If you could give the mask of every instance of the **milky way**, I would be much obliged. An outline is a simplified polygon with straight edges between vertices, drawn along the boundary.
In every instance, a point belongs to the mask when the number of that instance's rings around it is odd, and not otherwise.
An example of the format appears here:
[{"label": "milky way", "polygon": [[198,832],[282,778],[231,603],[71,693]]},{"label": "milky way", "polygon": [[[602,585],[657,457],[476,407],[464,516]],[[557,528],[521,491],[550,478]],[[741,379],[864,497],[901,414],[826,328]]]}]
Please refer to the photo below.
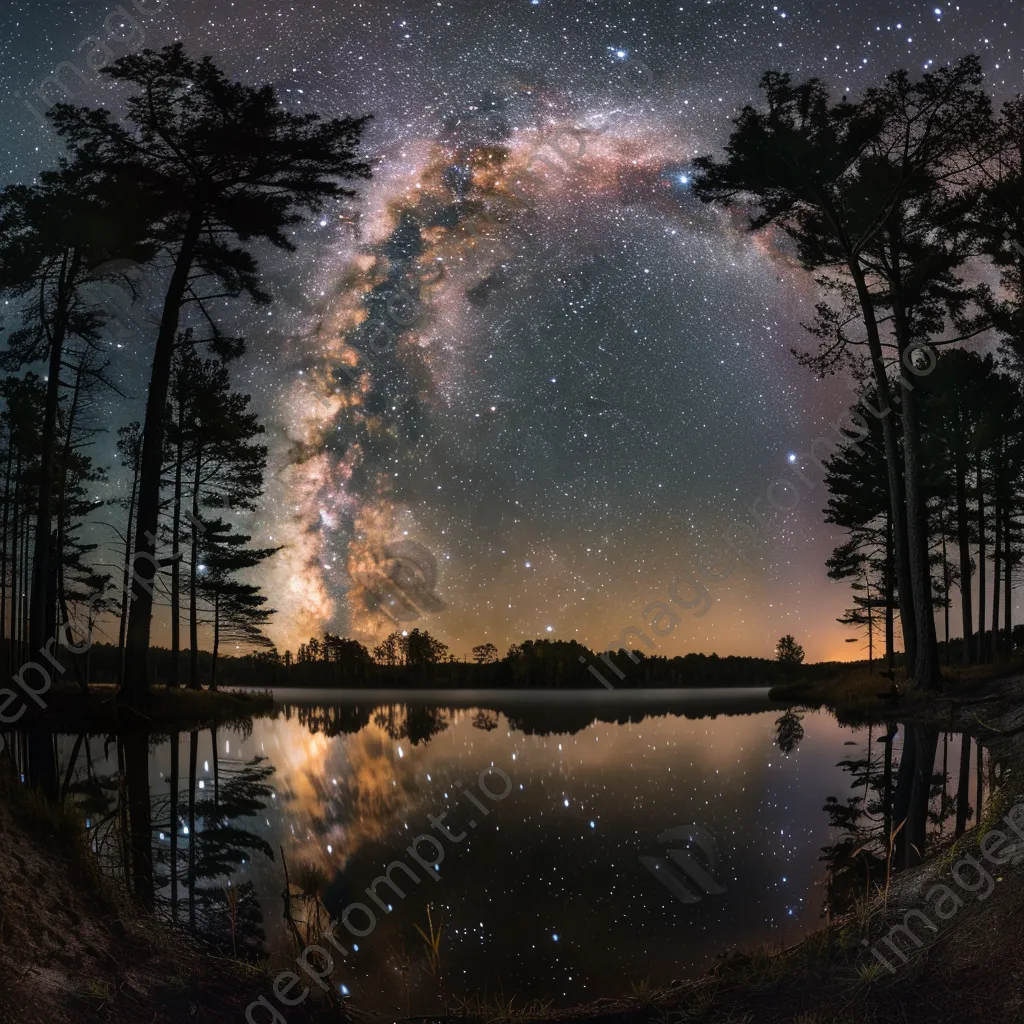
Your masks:
[{"label": "milky way", "polygon": [[[327,211],[295,232],[299,254],[263,264],[276,301],[270,312],[233,311],[250,340],[235,383],[253,392],[271,438],[273,465],[264,506],[249,526],[287,547],[261,575],[278,613],[273,635],[283,649],[324,627],[373,642],[392,627],[425,626],[464,655],[472,644],[555,635],[602,647],[665,595],[673,578],[697,565],[711,540],[738,520],[850,400],[849,383],[815,381],[788,352],[810,344],[799,323],[811,315],[815,290],[776,238],[746,236],[737,214],[703,208],[689,192],[691,159],[719,148],[740,105],[756,99],[758,77],[770,66],[816,76],[854,94],[898,65],[916,71],[977,51],[999,98],[1020,88],[1020,5],[834,4],[463,2],[278,5],[257,1],[112,4],[50,1],[6,8],[2,38],[7,180],[27,180],[54,157],[53,138],[34,115],[60,92],[41,83],[60,61],[75,62],[60,75],[77,103],[119,102],[88,65],[177,38],[246,81],[275,83],[287,105],[330,115],[373,113],[366,149],[375,173],[352,204]],[[767,654],[781,632],[799,633],[811,657],[852,656],[834,619],[849,601],[841,586],[826,580],[823,561],[838,538],[820,522],[825,498],[819,485],[791,513],[774,515],[747,565],[713,588],[710,610],[683,618],[658,649]],[[151,338],[119,337],[116,370],[139,408]],[[97,461],[111,465],[112,488],[123,484],[113,453],[115,428],[138,412],[111,400]]]}]

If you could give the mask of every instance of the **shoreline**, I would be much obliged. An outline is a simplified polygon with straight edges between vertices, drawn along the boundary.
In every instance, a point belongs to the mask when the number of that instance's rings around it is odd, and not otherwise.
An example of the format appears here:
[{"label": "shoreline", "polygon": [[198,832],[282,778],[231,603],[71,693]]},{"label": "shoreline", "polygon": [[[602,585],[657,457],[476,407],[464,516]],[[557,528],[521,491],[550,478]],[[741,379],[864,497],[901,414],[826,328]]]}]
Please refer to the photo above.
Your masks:
[{"label": "shoreline", "polygon": [[116,704],[116,690],[113,684],[93,684],[88,695],[76,689],[50,688],[45,708],[29,707],[16,723],[4,723],[0,736],[32,728],[44,728],[54,732],[72,734],[88,732],[131,732],[143,729],[156,733],[185,731],[244,720],[255,715],[273,714],[278,706],[267,691],[245,690],[196,690],[154,686],[152,706],[141,712],[128,710]]}]

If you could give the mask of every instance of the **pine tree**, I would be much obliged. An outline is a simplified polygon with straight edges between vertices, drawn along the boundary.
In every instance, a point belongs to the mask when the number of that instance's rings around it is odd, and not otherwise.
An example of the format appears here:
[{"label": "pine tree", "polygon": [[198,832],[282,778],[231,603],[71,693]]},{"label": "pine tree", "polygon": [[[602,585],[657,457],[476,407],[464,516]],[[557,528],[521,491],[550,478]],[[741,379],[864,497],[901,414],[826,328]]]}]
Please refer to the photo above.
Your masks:
[{"label": "pine tree", "polygon": [[[915,684],[928,689],[938,684],[939,671],[934,623],[924,484],[921,478],[921,428],[914,376],[920,368],[916,351],[925,342],[934,346],[949,317],[963,337],[983,329],[983,317],[967,318],[964,311],[971,296],[956,274],[976,248],[977,227],[971,217],[980,195],[976,151],[993,145],[989,98],[982,92],[980,63],[972,57],[911,81],[904,71],[889,75],[883,87],[869,91],[862,102],[832,104],[825,87],[817,78],[795,86],[789,76],[771,71],[761,80],[767,109],[745,108],[736,121],[723,164],[705,156],[697,160],[696,193],[705,201],[730,202],[741,196],[752,199],[760,208],[749,222],[753,231],[775,222],[794,239],[804,268],[819,272],[818,282],[831,291],[836,303],[821,303],[812,331],[823,341],[819,351],[803,359],[819,373],[833,372],[850,359],[851,346],[864,345],[880,406],[904,641]],[[891,414],[898,399],[902,411],[900,439]],[[896,355],[898,374],[895,383],[888,374],[889,354]]]},{"label": "pine tree", "polygon": [[[224,610],[243,617],[242,608],[248,598],[226,586],[236,562],[238,569],[244,568],[245,554],[227,524],[217,523],[218,535],[207,540],[204,533],[214,525],[204,520],[204,509],[253,510],[262,490],[267,457],[267,446],[253,442],[265,433],[250,405],[250,396],[231,390],[228,368],[221,360],[202,360],[192,351],[181,353],[181,372],[188,394],[187,413],[181,428],[183,451],[187,453],[187,488],[191,497],[191,523],[189,571],[189,686],[199,688],[198,665],[200,605],[200,552],[204,545],[225,560],[218,577],[225,599],[234,592],[237,607],[229,601]],[[272,555],[275,549],[266,549],[253,560],[253,565]],[[253,608],[254,624],[260,619]]]},{"label": "pine tree", "polygon": [[[369,176],[369,167],[355,158],[367,118],[323,120],[314,114],[293,114],[283,107],[271,87],[256,88],[229,81],[210,59],[191,60],[179,43],[157,52],[148,49],[120,59],[101,73],[136,90],[127,98],[125,118],[117,119],[108,111],[57,105],[51,115],[61,137],[117,181],[138,184],[152,199],[154,239],[173,257],[154,348],[144,423],[135,550],[140,561],[133,576],[133,607],[128,626],[126,671],[120,700],[141,705],[149,700],[148,650],[152,613],[153,556],[159,519],[164,419],[175,347],[184,307],[190,303],[212,331],[210,341],[222,355],[239,352],[240,343],[222,335],[208,304],[213,300],[246,298],[261,305],[269,302],[251,246],[264,241],[285,252],[295,251],[285,231],[325,203],[355,194],[340,182]],[[211,291],[200,292],[200,281],[211,284]]]},{"label": "pine tree", "polygon": [[230,525],[222,520],[207,522],[202,538],[200,554],[203,560],[198,573],[198,591],[210,606],[213,636],[210,690],[216,689],[217,660],[221,644],[228,642],[252,648],[270,649],[274,644],[262,631],[275,611],[266,606],[267,600],[256,585],[242,582],[236,578],[238,573],[254,568],[279,551],[281,547],[253,548],[248,546],[252,537],[233,532]]},{"label": "pine tree", "polygon": [[67,367],[65,347],[73,338],[88,346],[97,346],[107,316],[89,292],[90,283],[119,274],[112,261],[147,262],[155,250],[147,235],[147,222],[136,196],[118,188],[87,159],[62,160],[57,170],[41,172],[36,186],[10,185],[0,195],[0,291],[18,304],[16,327],[8,334],[2,361],[7,370],[38,363],[46,363],[45,398],[40,430],[39,473],[43,485],[36,490],[31,586],[29,596],[29,648],[40,650],[49,639],[47,625],[52,619],[51,565],[55,464],[62,376]]}]

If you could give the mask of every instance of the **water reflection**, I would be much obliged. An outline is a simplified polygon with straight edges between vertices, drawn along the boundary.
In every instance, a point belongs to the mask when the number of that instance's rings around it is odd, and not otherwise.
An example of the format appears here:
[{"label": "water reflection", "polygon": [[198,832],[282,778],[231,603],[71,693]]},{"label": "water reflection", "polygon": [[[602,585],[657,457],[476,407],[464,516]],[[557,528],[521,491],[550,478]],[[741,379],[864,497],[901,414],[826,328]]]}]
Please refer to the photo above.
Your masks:
[{"label": "water reflection", "polygon": [[[213,788],[208,788],[197,767],[199,731],[188,734],[188,774],[183,781],[180,771],[180,734],[158,739],[155,747],[146,731],[127,732],[123,738],[78,736],[70,748],[64,788],[84,813],[92,847],[105,871],[120,878],[142,905],[187,926],[188,930],[215,949],[245,957],[261,957],[266,951],[260,904],[252,881],[237,878],[254,854],[274,859],[268,840],[243,824],[264,810],[273,793],[269,781],[276,769],[263,757],[224,759],[219,756],[216,730],[209,731]],[[156,753],[167,754],[170,773],[159,772],[161,783],[151,780],[151,764]],[[181,913],[181,890],[185,890],[186,914]],[[209,774],[209,760],[204,761],[204,774]],[[100,746],[95,758],[93,744]]]},{"label": "water reflection", "polygon": [[[927,766],[915,800],[920,800],[920,808],[912,813],[918,817],[920,832],[913,851],[908,851],[909,840],[900,841],[911,824],[899,813],[898,778],[907,778],[908,741],[913,752],[915,729],[891,725],[868,728],[864,745],[851,744],[855,752],[837,762],[849,778],[848,794],[844,800],[830,794],[824,808],[836,838],[823,848],[822,859],[827,869],[824,915],[837,917],[850,911],[858,900],[866,898],[893,872],[901,867],[901,856],[915,862],[964,832],[973,814],[980,824],[985,795],[999,784],[1001,769],[972,737],[946,733],[941,735],[941,755],[936,757],[939,737],[925,737]],[[950,769],[953,761],[960,763],[955,780]],[[972,748],[977,760],[972,764]],[[986,763],[989,777],[986,787]]]},{"label": "water reflection", "polygon": [[[897,727],[845,728],[828,715],[772,706],[761,693],[737,691],[670,703],[549,701],[434,704],[363,699],[327,705],[315,697],[243,728],[160,737],[62,737],[58,746],[68,789],[88,816],[93,845],[108,869],[119,871],[140,899],[221,951],[283,962],[352,902],[367,901],[366,890],[441,813],[467,838],[449,847],[437,872],[408,885],[366,938],[348,937],[350,956],[337,966],[334,981],[362,1005],[388,1012],[440,1012],[446,1002],[488,993],[551,998],[557,1005],[626,992],[639,980],[659,984],[713,966],[715,955],[734,947],[795,940],[843,912],[901,862],[890,840],[903,786],[908,799],[922,799],[925,849],[962,832],[1000,771],[968,740],[938,735],[922,782],[914,779],[929,750],[929,738]],[[643,864],[670,855],[658,838],[695,829],[715,840],[715,895],[681,902]],[[492,764],[512,778],[512,793],[484,818],[458,800]]]}]

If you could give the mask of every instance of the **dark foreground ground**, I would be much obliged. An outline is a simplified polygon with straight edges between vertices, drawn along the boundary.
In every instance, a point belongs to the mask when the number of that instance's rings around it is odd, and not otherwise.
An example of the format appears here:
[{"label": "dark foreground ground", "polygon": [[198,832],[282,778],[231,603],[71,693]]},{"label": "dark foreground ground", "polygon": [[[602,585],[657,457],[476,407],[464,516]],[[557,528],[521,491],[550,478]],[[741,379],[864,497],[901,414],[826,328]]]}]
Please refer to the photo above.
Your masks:
[{"label": "dark foreground ground", "polygon": [[[896,973],[885,970],[861,943],[876,944],[914,908],[928,909],[927,894],[938,884],[950,884],[950,868],[968,854],[977,857],[980,840],[996,827],[1019,795],[1024,747],[1024,677],[986,685],[969,696],[919,710],[949,728],[966,728],[1012,765],[1010,786],[993,800],[982,824],[919,868],[896,877],[886,894],[876,894],[847,919],[835,922],[791,949],[732,953],[710,974],[657,991],[641,985],[619,998],[547,1014],[541,1002],[492,1001],[450,1008],[451,1020],[509,1024],[549,1021],[591,1021],[603,1024],[686,1024],[691,1021],[743,1024],[881,1024],[895,1021],[936,1024],[1017,1024],[1024,1021],[1024,843],[1012,835],[1000,848],[1000,856],[1014,855],[1002,868],[992,870],[994,887],[987,901],[963,895],[961,907],[934,932],[915,926],[922,945],[901,944],[909,951],[906,964],[891,956]],[[253,967],[210,954],[139,912],[112,882],[101,879],[84,845],[80,822],[44,807],[8,776],[0,782],[0,1021],[24,1024],[79,1022],[243,1022],[246,1005],[271,991],[271,979]],[[344,1020],[375,1021],[352,1005],[314,1006],[311,999],[287,1012],[288,1024]]]},{"label": "dark foreground ground", "polygon": [[[117,886],[100,877],[82,838],[81,823],[44,807],[7,778],[0,782],[0,1020],[5,1024],[67,1024],[101,1022],[226,1024],[244,1020],[244,1007],[261,994],[271,992],[271,980],[243,963],[212,955],[135,909]],[[290,1024],[339,1019],[298,1007],[289,1013]]]}]

